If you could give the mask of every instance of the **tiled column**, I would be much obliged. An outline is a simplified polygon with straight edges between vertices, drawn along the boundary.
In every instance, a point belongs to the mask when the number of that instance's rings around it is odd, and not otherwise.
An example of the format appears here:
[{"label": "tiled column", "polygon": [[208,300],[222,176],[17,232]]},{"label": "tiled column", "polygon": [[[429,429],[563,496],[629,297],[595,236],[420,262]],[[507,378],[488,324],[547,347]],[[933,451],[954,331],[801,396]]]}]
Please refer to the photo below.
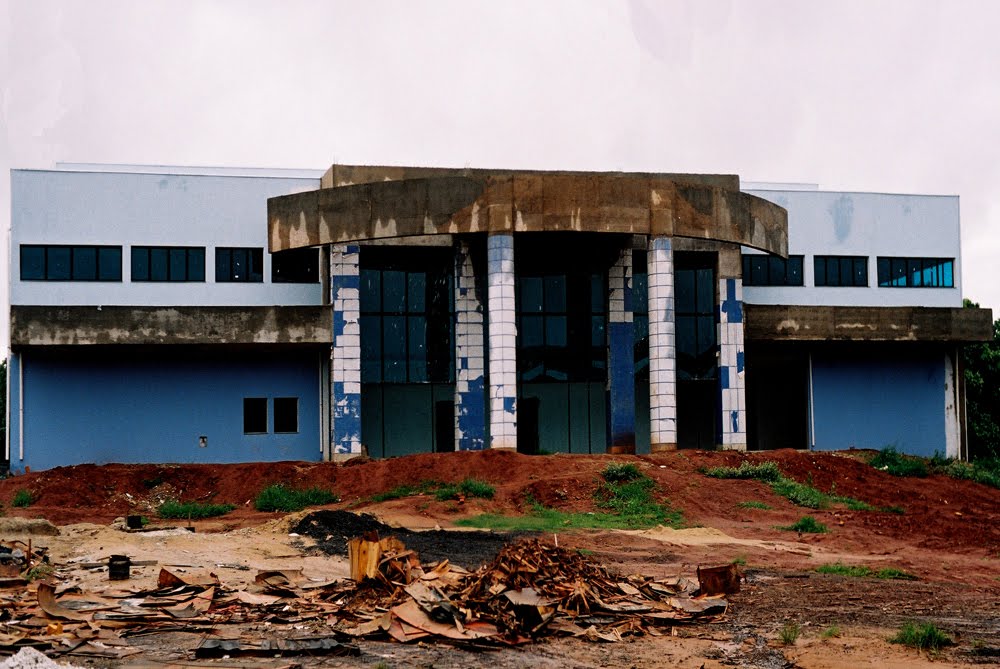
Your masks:
[{"label": "tiled column", "polygon": [[361,431],[361,368],[359,316],[360,308],[360,275],[359,262],[360,248],[356,245],[332,245],[330,255],[330,276],[333,334],[333,343],[331,351],[331,443],[334,455],[360,454],[362,450]]},{"label": "tiled column", "polygon": [[632,308],[632,252],[630,240],[620,252],[618,258],[608,271],[608,379],[607,383],[608,419],[610,442],[608,451],[612,453],[635,453],[635,397],[634,332]]},{"label": "tiled column", "polygon": [[657,237],[650,239],[648,254],[649,363],[650,377],[650,440],[651,452],[677,449],[676,349],[675,340],[673,251],[670,237]]},{"label": "tiled column", "polygon": [[474,270],[469,241],[458,241],[455,250],[455,310],[456,314],[455,355],[456,386],[455,391],[455,450],[482,450],[485,446],[486,395],[484,384],[485,368],[483,307]]},{"label": "tiled column", "polygon": [[719,371],[719,383],[721,399],[721,446],[726,449],[747,450],[745,389],[744,374],[744,334],[742,280],[738,277],[724,277],[720,271],[719,290],[719,342],[720,348]]},{"label": "tiled column", "polygon": [[487,242],[489,339],[489,372],[490,444],[491,448],[517,448],[516,384],[516,344],[515,299],[514,295],[515,283],[513,236],[509,234],[489,235]]}]

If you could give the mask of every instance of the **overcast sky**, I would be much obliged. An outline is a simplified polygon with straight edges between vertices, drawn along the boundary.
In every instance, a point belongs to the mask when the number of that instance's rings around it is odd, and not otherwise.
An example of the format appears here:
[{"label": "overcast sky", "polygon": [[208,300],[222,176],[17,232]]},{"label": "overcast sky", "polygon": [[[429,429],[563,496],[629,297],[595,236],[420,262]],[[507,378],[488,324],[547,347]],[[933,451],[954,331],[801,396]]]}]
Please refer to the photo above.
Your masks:
[{"label": "overcast sky", "polygon": [[[737,173],[746,180],[820,183],[821,188],[961,195],[964,295],[1000,312],[1000,157],[1000,1],[947,1],[622,1],[386,2],[278,1],[0,0],[0,112],[5,131],[0,141],[0,226],[9,228],[10,167],[51,167],[55,161],[324,168],[334,162],[496,167]],[[5,305],[0,344],[6,349],[8,311]]]}]

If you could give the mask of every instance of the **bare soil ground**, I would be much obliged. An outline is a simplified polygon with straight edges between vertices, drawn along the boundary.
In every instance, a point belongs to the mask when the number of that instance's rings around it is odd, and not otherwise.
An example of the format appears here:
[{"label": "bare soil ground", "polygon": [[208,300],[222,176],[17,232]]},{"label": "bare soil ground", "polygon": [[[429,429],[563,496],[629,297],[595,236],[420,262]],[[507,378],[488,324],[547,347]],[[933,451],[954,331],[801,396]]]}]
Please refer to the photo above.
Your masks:
[{"label": "bare soil ground", "polygon": [[[506,452],[435,454],[342,464],[289,462],[228,465],[84,465],[32,473],[0,481],[0,499],[8,516],[43,517],[62,527],[61,537],[34,537],[59,563],[99,561],[116,552],[193,571],[215,571],[225,583],[253,577],[254,569],[300,568],[314,578],[344,578],[348,572],[345,559],[321,551],[309,537],[289,535],[290,528],[304,516],[255,512],[251,500],[258,490],[272,482],[330,488],[343,500],[326,508],[372,513],[390,525],[412,529],[453,528],[455,520],[487,511],[514,515],[530,511],[526,498],[565,511],[592,512],[600,471],[611,461],[631,461],[658,483],[660,498],[683,512],[687,530],[559,532],[559,545],[584,549],[612,570],[657,576],[692,575],[698,565],[745,562],[744,592],[731,597],[731,610],[724,623],[674,628],[675,636],[635,638],[619,644],[597,644],[571,639],[551,640],[511,650],[478,654],[448,646],[362,642],[361,658],[295,659],[304,666],[494,666],[885,667],[1000,665],[1000,490],[941,476],[897,478],[868,466],[862,452],[814,453],[787,450],[753,454],[689,451],[653,456],[527,456]],[[775,495],[765,483],[707,478],[701,469],[743,461],[775,460],[786,475],[827,492],[858,499],[877,507],[902,507],[903,512],[802,509]],[[221,518],[194,522],[196,534],[156,533],[125,534],[108,526],[117,517],[137,513],[155,518],[155,507],[166,498],[235,503],[237,510]],[[288,666],[293,660],[192,660],[199,635],[173,632],[130,639],[145,652],[132,658],[127,666]],[[468,477],[486,480],[498,489],[495,499],[438,502],[430,494],[372,504],[372,494],[429,480],[455,482]],[[956,638],[957,645],[931,656],[885,641],[907,620],[930,621]],[[836,562],[902,569],[919,577],[915,582],[819,575],[816,566]],[[776,529],[809,513],[831,528],[829,534],[807,535]],[[106,586],[107,573],[85,572],[76,576],[84,590]],[[778,643],[778,631],[789,622],[801,626],[801,635],[792,646]],[[160,566],[132,568],[137,585],[154,582]],[[10,506],[15,492],[30,489],[36,501],[27,509]],[[473,561],[484,547],[485,539],[458,545]],[[770,511],[740,508],[745,501],[767,502]]]}]

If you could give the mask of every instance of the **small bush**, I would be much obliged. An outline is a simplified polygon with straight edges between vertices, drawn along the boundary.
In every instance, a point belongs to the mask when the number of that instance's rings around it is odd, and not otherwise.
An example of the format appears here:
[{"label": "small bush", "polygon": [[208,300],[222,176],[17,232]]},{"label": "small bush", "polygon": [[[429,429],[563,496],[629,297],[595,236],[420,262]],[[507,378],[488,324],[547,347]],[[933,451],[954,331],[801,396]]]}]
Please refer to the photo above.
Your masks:
[{"label": "small bush", "polygon": [[828,528],[813,517],[808,515],[801,518],[793,524],[789,526],[780,527],[779,529],[789,530],[804,533],[828,533]]},{"label": "small bush", "polygon": [[874,574],[876,578],[888,580],[918,580],[916,576],[897,568],[890,567],[878,570]]},{"label": "small bush", "polygon": [[845,565],[839,562],[834,564],[825,564],[816,568],[816,572],[823,574],[839,575],[849,577],[866,577],[871,576],[872,571],[869,567],[862,565]]},{"label": "small bush", "polygon": [[458,498],[461,496],[468,498],[479,498],[492,499],[495,494],[495,488],[491,485],[483,481],[475,479],[468,478],[456,484],[449,484],[443,485],[435,491],[435,497],[440,501],[445,501]]},{"label": "small bush", "polygon": [[798,624],[794,622],[787,622],[779,632],[779,638],[784,645],[793,645],[800,635],[801,630]]},{"label": "small bush", "polygon": [[900,454],[894,447],[890,446],[883,449],[869,461],[869,465],[898,477],[926,477],[928,473],[927,465],[922,459]]},{"label": "small bush", "polygon": [[221,516],[235,509],[235,504],[216,504],[193,502],[165,501],[158,509],[158,514],[161,518],[172,519],[200,519]]},{"label": "small bush", "polygon": [[271,511],[292,512],[301,510],[309,506],[323,505],[338,502],[339,498],[330,491],[316,487],[305,489],[294,489],[281,484],[273,484],[261,490],[254,502],[255,508],[259,511]]},{"label": "small bush", "polygon": [[755,464],[745,460],[737,467],[727,467],[727,466],[712,468],[705,471],[705,475],[715,478],[732,479],[753,479],[765,482],[775,482],[783,477],[777,464],[771,460]]},{"label": "small bush", "polygon": [[15,507],[29,507],[34,501],[34,495],[30,490],[24,489],[20,489],[15,493],[11,503]]},{"label": "small bush", "polygon": [[746,501],[738,504],[737,505],[738,508],[747,509],[770,510],[773,508],[771,506],[763,502],[757,501]]},{"label": "small bush", "polygon": [[643,475],[635,464],[629,463],[616,462],[608,465],[602,472],[602,476],[607,483],[620,483],[632,481],[643,477]]},{"label": "small bush", "polygon": [[441,484],[432,480],[428,480],[415,485],[404,485],[398,486],[390,490],[372,495],[371,500],[375,502],[380,502],[428,493],[440,487]]},{"label": "small bush", "polygon": [[47,578],[54,574],[55,570],[53,566],[47,563],[43,563],[34,566],[24,572],[23,576],[28,582]]},{"label": "small bush", "polygon": [[821,633],[821,637],[825,639],[833,638],[841,636],[841,631],[838,625],[832,625],[827,628]]},{"label": "small bush", "polygon": [[958,461],[949,461],[942,469],[943,473],[953,478],[969,480],[1000,489],[1000,459],[980,459],[971,463]]},{"label": "small bush", "polygon": [[912,622],[907,622],[895,636],[888,640],[892,643],[896,643],[922,650],[936,651],[954,643],[951,638],[931,623],[919,624]]}]

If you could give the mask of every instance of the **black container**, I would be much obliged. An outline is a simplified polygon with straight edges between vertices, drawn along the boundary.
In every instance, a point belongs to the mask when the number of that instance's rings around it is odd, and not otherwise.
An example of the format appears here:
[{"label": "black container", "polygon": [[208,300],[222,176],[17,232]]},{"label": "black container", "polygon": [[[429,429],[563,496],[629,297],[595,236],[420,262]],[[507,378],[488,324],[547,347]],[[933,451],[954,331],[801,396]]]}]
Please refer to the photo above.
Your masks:
[{"label": "black container", "polygon": [[142,529],[142,517],[139,515],[127,515],[126,518],[126,525],[128,529]]},{"label": "black container", "polygon": [[128,580],[130,577],[130,568],[131,562],[129,557],[120,555],[113,555],[109,558],[108,565],[109,580]]}]

